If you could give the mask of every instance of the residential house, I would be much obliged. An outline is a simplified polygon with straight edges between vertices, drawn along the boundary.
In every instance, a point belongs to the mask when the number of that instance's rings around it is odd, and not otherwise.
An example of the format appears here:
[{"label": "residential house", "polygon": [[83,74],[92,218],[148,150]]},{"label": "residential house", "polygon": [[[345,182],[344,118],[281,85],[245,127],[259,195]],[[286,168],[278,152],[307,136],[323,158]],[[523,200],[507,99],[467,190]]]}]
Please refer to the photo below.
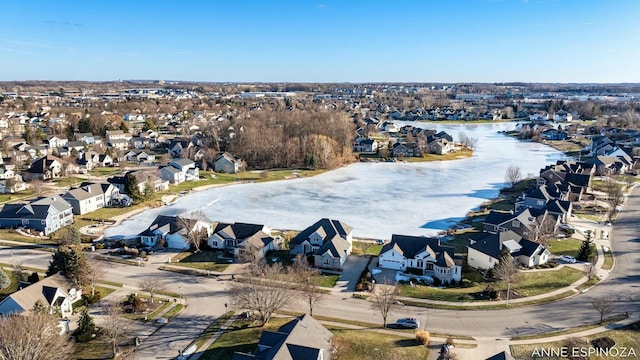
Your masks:
[{"label": "residential house", "polygon": [[566,140],[568,136],[567,132],[562,130],[554,129],[556,128],[552,128],[544,131],[540,133],[541,138],[544,140]]},{"label": "residential house", "polygon": [[11,193],[11,194],[26,190],[27,186],[21,179],[12,178],[8,179],[0,179],[0,193],[6,194],[7,193]]},{"label": "residential house", "polygon": [[60,147],[64,147],[68,142],[68,140],[66,137],[55,135],[48,135],[45,141],[45,143],[47,143],[51,149]]},{"label": "residential house", "polygon": [[170,182],[174,184],[178,184],[184,182],[184,181],[197,180],[199,179],[199,170],[193,161],[184,157],[179,159],[175,159],[166,166],[160,169],[160,174],[161,178]]},{"label": "residential house", "polygon": [[444,138],[433,138],[431,141],[427,142],[427,145],[429,153],[441,155],[449,153],[453,150],[453,148],[448,140]]},{"label": "residential house", "polygon": [[393,157],[418,157],[423,156],[419,148],[416,143],[405,143],[397,142],[393,144],[392,151]]},{"label": "residential house", "polygon": [[268,251],[275,250],[279,250],[282,244],[282,238],[279,237],[275,238],[271,236],[271,230],[264,225],[260,225],[243,223],[218,223],[214,229],[212,235],[208,238],[207,243],[211,248],[218,249],[222,249],[234,255],[234,257],[242,257],[243,252],[252,252],[259,251],[260,257],[264,257]]},{"label": "residential house", "polygon": [[311,317],[311,315],[305,314],[283,325],[275,331],[263,331],[256,350],[251,353],[234,352],[232,360],[328,360],[332,358],[333,350],[332,340],[333,334],[328,330],[318,321]]},{"label": "residential house", "polygon": [[73,151],[77,152],[78,153],[84,151],[87,147],[87,143],[83,141],[70,141],[63,147],[66,148],[69,153],[73,153]]},{"label": "residential house", "polygon": [[182,158],[189,157],[190,153],[196,146],[192,140],[188,139],[175,139],[169,143],[168,148],[168,154],[173,158]]},{"label": "residential house", "polygon": [[470,266],[477,269],[492,269],[500,260],[503,255],[508,252],[519,264],[528,267],[538,266],[546,263],[550,259],[550,254],[548,250],[540,244],[525,238],[510,230],[497,233],[484,232],[472,238],[471,243],[468,247],[467,261]]},{"label": "residential house", "polygon": [[59,312],[61,317],[65,318],[69,316],[73,313],[73,304],[82,299],[82,289],[74,287],[62,274],[54,274],[19,290],[9,295],[0,302],[0,317],[15,314],[27,313],[33,310],[36,303],[39,302],[47,309],[50,314],[55,314]]},{"label": "residential house", "polygon": [[22,227],[31,229],[41,232],[46,236],[57,230],[73,223],[73,211],[71,205],[58,195],[54,195],[47,197],[41,197],[26,203],[5,204],[0,213],[0,227],[7,228],[13,228]]},{"label": "residential house", "polygon": [[224,173],[237,173],[243,170],[245,166],[243,161],[235,157],[227,152],[223,152],[222,154],[218,156],[214,162],[214,171]]},{"label": "residential house", "polygon": [[91,183],[85,182],[80,187],[72,189],[61,196],[72,206],[74,215],[81,215],[109,206],[113,203],[113,198],[119,194],[119,190],[114,186],[110,184]]},{"label": "residential house", "polygon": [[14,172],[15,166],[14,165],[6,164],[0,164],[0,179],[11,179],[16,177],[16,175],[15,170]]},{"label": "residential house", "polygon": [[353,150],[354,152],[373,153],[377,152],[378,146],[378,142],[374,139],[368,139],[360,138],[354,143]]},{"label": "residential house", "polygon": [[120,130],[107,130],[105,133],[105,137],[108,144],[111,143],[116,140],[127,140],[132,137],[130,136],[132,135],[124,133],[124,131]]},{"label": "residential house", "polygon": [[107,182],[118,188],[120,194],[126,194],[125,183],[126,185],[125,176],[130,173],[137,178],[138,185],[138,189],[140,193],[145,193],[148,185],[156,192],[163,191],[169,189],[169,181],[158,178],[158,174],[156,170],[136,170],[134,171],[130,171],[124,176],[115,176],[107,179]]},{"label": "residential house", "polygon": [[129,141],[129,147],[132,148],[137,149],[152,148],[156,141],[152,138],[144,137],[132,137]]},{"label": "residential house", "polygon": [[129,148],[130,144],[129,140],[125,139],[115,139],[109,142],[108,141],[108,146],[114,149],[119,150],[125,150]]},{"label": "residential house", "polygon": [[47,155],[33,162],[26,171],[23,172],[23,177],[26,181],[39,180],[47,180],[59,178],[62,174],[64,161],[63,160],[52,155]]},{"label": "residential house", "polygon": [[95,143],[95,136],[91,133],[78,133],[74,134],[75,141],[79,142],[83,142],[89,145],[91,145]]},{"label": "residential house", "polygon": [[352,250],[352,227],[338,220],[323,218],[302,231],[291,240],[291,254],[312,256],[313,262],[309,262],[314,266],[325,269],[341,270],[344,264]]},{"label": "residential house", "polygon": [[535,233],[540,223],[538,217],[543,215],[545,211],[532,208],[525,208],[515,214],[508,212],[491,211],[485,218],[483,225],[483,231],[495,233],[504,231],[511,230],[523,237],[529,237],[530,235]]},{"label": "residential house", "polygon": [[395,123],[391,122],[384,122],[382,125],[382,130],[391,133],[396,133],[400,131],[400,129]]},{"label": "residential house", "polygon": [[429,276],[438,279],[443,282],[460,281],[462,276],[462,265],[461,261],[455,259],[454,248],[449,246],[441,246],[439,238],[432,238],[413,236],[397,235],[393,234],[390,242],[384,245],[378,258],[378,263],[380,268],[404,271],[419,276]]},{"label": "residential house", "polygon": [[140,150],[135,151],[131,150],[125,153],[123,157],[124,161],[130,162],[134,162],[138,164],[144,164],[142,163],[153,164],[156,158],[154,154],[146,151]]},{"label": "residential house", "polygon": [[584,162],[589,164],[593,164],[596,169],[596,175],[601,176],[605,176],[623,174],[632,169],[634,163],[629,156],[622,156],[618,157],[610,156],[599,155],[595,157]]},{"label": "residential house", "polygon": [[148,228],[139,234],[140,238],[142,244],[148,246],[156,246],[161,238],[165,240],[167,248],[178,249],[189,249],[191,245],[188,239],[188,234],[193,231],[201,231],[206,232],[205,238],[210,236],[212,232],[212,221],[205,217],[194,219],[184,216],[174,216],[158,215]]}]

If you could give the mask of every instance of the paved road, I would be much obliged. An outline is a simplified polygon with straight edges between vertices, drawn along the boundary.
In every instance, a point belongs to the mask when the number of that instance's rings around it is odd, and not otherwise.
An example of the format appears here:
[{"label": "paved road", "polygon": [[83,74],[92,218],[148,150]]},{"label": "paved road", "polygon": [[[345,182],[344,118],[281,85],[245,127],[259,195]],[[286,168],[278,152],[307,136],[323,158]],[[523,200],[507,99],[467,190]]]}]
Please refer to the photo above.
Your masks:
[{"label": "paved road", "polygon": [[[600,318],[590,303],[593,298],[610,294],[617,298],[618,312],[633,312],[636,317],[640,311],[640,221],[640,189],[635,189],[631,195],[613,230],[611,247],[616,257],[616,265],[610,277],[587,293],[549,304],[503,310],[465,311],[443,310],[408,307],[393,310],[389,318],[413,316],[426,323],[429,330],[433,332],[486,337],[499,337],[548,332],[595,322]],[[187,276],[156,269],[166,260],[166,255],[156,255],[146,267],[135,267],[109,263],[107,279],[135,287],[142,276],[159,276],[165,278],[172,291],[181,292],[185,296],[188,308],[172,322],[143,342],[135,358],[166,358],[175,357],[180,349],[184,349],[211,321],[225,312],[223,304],[229,302],[224,281],[213,278]],[[351,298],[349,293],[338,293],[329,294],[326,299],[314,308],[315,314],[338,318],[383,323],[380,315],[371,309],[368,302]],[[15,249],[13,253],[14,258],[24,259],[24,265],[46,268],[51,255],[41,251]],[[9,262],[12,250],[0,247],[0,262]],[[303,301],[291,306],[291,310],[308,311]]]}]

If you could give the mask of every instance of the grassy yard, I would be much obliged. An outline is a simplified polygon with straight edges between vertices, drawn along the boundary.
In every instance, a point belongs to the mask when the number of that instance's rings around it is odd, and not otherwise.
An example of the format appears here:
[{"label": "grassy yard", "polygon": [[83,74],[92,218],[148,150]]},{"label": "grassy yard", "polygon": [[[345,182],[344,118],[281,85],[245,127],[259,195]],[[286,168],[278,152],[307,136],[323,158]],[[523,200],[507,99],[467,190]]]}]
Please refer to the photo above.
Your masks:
[{"label": "grassy yard", "polygon": [[575,239],[570,238],[568,239],[561,239],[557,240],[553,239],[548,241],[549,247],[548,249],[552,254],[560,256],[563,255],[567,255],[575,257],[577,254],[581,245],[582,241]]},{"label": "grassy yard", "polygon": [[[584,274],[580,271],[569,267],[564,267],[558,270],[524,272],[520,274],[519,280],[516,284],[512,284],[511,289],[517,292],[523,297],[537,295],[549,292],[569,285],[581,278]],[[488,284],[497,290],[506,290],[506,285],[499,282],[481,282],[478,285],[466,288],[437,288],[428,286],[416,285],[412,287],[407,285],[401,285],[401,296],[432,300],[458,302],[475,301],[482,301],[487,299],[482,297],[482,292]]]},{"label": "grassy yard", "polygon": [[[385,334],[369,331],[347,329],[335,326],[326,326],[334,335],[334,339],[339,345],[338,360],[398,359],[426,359],[428,355],[428,348],[424,346],[419,346],[413,338]],[[204,353],[201,359],[213,359],[220,360],[231,359],[234,351],[252,352],[256,349],[262,330],[274,330],[292,319],[290,318],[273,318],[264,328],[254,327],[250,321],[244,320],[235,321],[232,326],[219,337]],[[219,324],[213,324],[207,331],[213,332],[218,328]]]},{"label": "grassy yard", "polygon": [[372,242],[364,241],[353,241],[352,254],[359,255],[367,255],[378,256],[383,246],[384,245],[379,245]]},{"label": "grassy yard", "polygon": [[12,230],[8,229],[0,229],[0,238],[3,240],[15,241],[34,244],[55,244],[54,242],[48,239],[43,239],[24,236]]},{"label": "grassy yard", "polygon": [[323,274],[319,276],[320,281],[319,281],[318,285],[322,287],[326,287],[330,288],[334,287],[339,279],[340,275],[330,274]]},{"label": "grassy yard", "polygon": [[609,270],[613,268],[614,263],[614,259],[610,249],[607,249],[610,251],[604,251],[604,249],[603,248],[604,256],[604,262],[602,266],[602,269]]},{"label": "grassy yard", "polygon": [[[576,257],[578,253],[582,243],[582,241],[576,239],[570,238],[568,239],[553,239],[548,241],[550,246],[548,250],[554,255],[560,256],[565,255]],[[597,256],[595,244],[592,244],[592,256]]]},{"label": "grassy yard", "polygon": [[[627,355],[630,348],[634,349],[636,356],[639,352],[640,346],[640,331],[629,328],[623,328],[625,329],[612,330],[590,336],[586,339],[592,340],[597,338],[606,337],[613,339],[616,342],[616,346],[620,351],[623,347],[627,349]],[[529,360],[540,359],[540,357],[533,356],[535,349],[557,349],[565,345],[565,342],[559,341],[560,342],[543,343],[527,345],[511,345],[510,347],[512,356],[516,359],[523,360]],[[592,355],[588,358],[591,360],[609,360],[622,358],[620,354],[616,357],[612,356],[611,355],[607,357]],[[554,360],[559,360],[565,358],[553,357],[546,357],[543,359]],[[627,356],[627,358],[635,358],[635,356]],[[585,344],[585,346],[590,346],[590,344]]]},{"label": "grassy yard", "polygon": [[201,251],[197,253],[182,252],[172,257],[171,261],[173,265],[205,270],[209,270],[217,272],[222,272],[227,268],[229,264],[228,260],[220,258],[221,253],[216,251]]},{"label": "grassy yard", "polygon": [[348,329],[334,326],[326,326],[334,335],[334,341],[338,346],[338,351],[337,360],[367,360],[390,359],[428,359],[429,347],[418,345],[414,337],[404,337],[395,335],[383,334],[378,332]]},{"label": "grassy yard", "polygon": [[161,302],[155,298],[154,304],[149,304],[153,310],[151,313],[126,314],[121,315],[129,320],[146,321],[152,320],[155,318],[163,311],[169,307],[172,303],[168,301]]},{"label": "grassy yard", "polygon": [[11,271],[3,270],[5,269],[0,269],[0,271],[4,271],[7,276],[11,279],[11,283],[8,287],[4,289],[0,289],[0,301],[4,299],[4,298],[17,291],[18,287],[18,283],[15,277]]},{"label": "grassy yard", "polygon": [[172,319],[175,317],[184,310],[184,305],[182,304],[177,304],[165,313],[163,316],[164,317],[170,320],[171,319]]},{"label": "grassy yard", "polygon": [[108,359],[112,358],[112,353],[111,346],[107,340],[96,339],[92,341],[83,343],[79,342],[75,344],[73,358],[81,360],[86,359]]},{"label": "grassy yard", "polygon": [[232,358],[235,351],[248,352],[254,351],[257,347],[258,341],[263,330],[275,330],[292,319],[290,318],[273,318],[264,328],[253,325],[251,320],[237,320],[204,352],[200,359],[205,360],[227,360]]}]

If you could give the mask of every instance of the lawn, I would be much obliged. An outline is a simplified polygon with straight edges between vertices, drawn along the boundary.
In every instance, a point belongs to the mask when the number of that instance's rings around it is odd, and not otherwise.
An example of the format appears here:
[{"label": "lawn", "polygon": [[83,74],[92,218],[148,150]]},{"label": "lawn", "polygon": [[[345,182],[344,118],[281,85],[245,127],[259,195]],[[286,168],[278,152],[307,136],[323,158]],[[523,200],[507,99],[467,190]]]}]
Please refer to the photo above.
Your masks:
[{"label": "lawn", "polygon": [[17,291],[18,289],[18,283],[16,279],[16,278],[11,271],[0,269],[0,271],[4,271],[6,275],[10,278],[11,282],[9,286],[8,287],[4,289],[0,289],[0,301],[4,299],[4,298]]},{"label": "lawn", "polygon": [[201,251],[197,253],[182,252],[172,257],[171,262],[174,265],[218,272],[222,272],[228,267],[229,263],[227,259],[220,258],[221,253],[217,251]]},{"label": "lawn", "polygon": [[[335,326],[326,327],[334,334],[334,339],[339,345],[338,360],[398,359],[426,359],[428,355],[428,348],[424,346],[419,346],[412,337],[406,337],[384,334],[370,331],[346,329]],[[213,359],[220,360],[231,359],[235,351],[252,352],[256,349],[262,330],[274,330],[292,319],[290,318],[273,318],[264,328],[254,327],[249,320],[236,320],[204,353],[201,359]],[[219,325],[215,324],[209,328],[211,333],[216,330]]]},{"label": "lawn", "polygon": [[[629,328],[625,328],[617,330],[612,330],[586,337],[590,340],[603,337],[608,337],[612,339],[616,342],[616,348],[619,350],[626,349],[628,355],[631,348],[634,349],[636,356],[625,356],[628,358],[636,358],[640,351],[640,331]],[[511,345],[510,347],[512,356],[516,359],[523,360],[531,360],[542,358],[533,356],[535,349],[559,349],[566,344],[561,341],[557,342],[524,345]],[[608,356],[608,357],[592,355],[588,358],[591,360],[609,360],[622,358],[621,353],[618,353],[618,356]],[[557,357],[544,357],[544,359],[554,360],[565,359]],[[585,346],[590,346],[590,344],[585,344]]]},{"label": "lawn", "polygon": [[567,255],[575,257],[577,256],[579,249],[582,243],[582,241],[575,239],[570,238],[568,239],[561,239],[557,240],[553,239],[548,241],[549,246],[548,250],[554,255],[560,256],[563,255]]},{"label": "lawn", "polygon": [[263,330],[275,330],[293,318],[272,318],[264,328],[253,325],[251,320],[237,320],[204,352],[200,359],[205,360],[223,360],[232,359],[234,351],[247,352],[251,352],[256,350],[259,338]]},{"label": "lawn", "polygon": [[334,335],[334,343],[338,345],[338,349],[337,360],[367,360],[390,359],[428,359],[429,347],[418,345],[414,337],[404,337],[396,335],[385,334],[372,331],[346,329],[334,326],[326,326]]},{"label": "lawn", "polygon": [[15,241],[34,244],[55,244],[54,242],[48,239],[43,239],[24,236],[18,233],[14,230],[6,229],[0,229],[0,238],[3,240]]},{"label": "lawn", "polygon": [[367,255],[378,256],[383,246],[384,245],[379,245],[369,241],[353,241],[352,245],[352,254],[359,255]]},{"label": "lawn", "polygon": [[148,303],[149,307],[152,311],[149,313],[141,313],[123,314],[122,316],[126,318],[131,320],[144,321],[152,320],[161,314],[160,313],[170,306],[172,303],[168,301],[163,301],[154,299],[154,304]]},{"label": "lawn", "polygon": [[319,276],[320,280],[318,284],[319,286],[324,287],[330,288],[334,287],[339,279],[340,275],[330,274],[323,274]]},{"label": "lawn", "polygon": [[168,319],[171,320],[184,310],[184,305],[182,304],[176,304],[176,305],[167,311],[163,316],[163,317]]},{"label": "lawn", "polygon": [[86,359],[110,359],[112,355],[111,344],[106,340],[97,339],[92,341],[83,343],[79,342],[75,344],[73,358],[81,360]]},{"label": "lawn", "polygon": [[604,258],[604,262],[602,266],[602,269],[607,270],[609,270],[613,268],[614,263],[614,259],[610,249],[607,250],[609,251],[604,251],[604,246],[603,248]]},{"label": "lawn", "polygon": [[[550,246],[548,250],[554,255],[560,256],[565,255],[576,257],[578,253],[582,243],[582,241],[576,239],[570,238],[568,239],[559,239],[557,240],[553,239],[548,241]],[[591,244],[592,251],[592,255],[594,258],[597,254],[595,244]]]},{"label": "lawn", "polygon": [[[542,294],[568,286],[579,279],[584,275],[581,271],[568,267],[564,267],[558,270],[523,272],[520,273],[519,280],[516,284],[512,284],[511,289],[517,292],[524,297]],[[433,300],[459,302],[482,300],[486,300],[481,295],[486,286],[490,285],[497,290],[502,290],[506,289],[506,284],[495,282],[481,282],[478,285],[466,288],[438,288],[420,285],[411,286],[405,285],[401,285],[401,296]]]}]

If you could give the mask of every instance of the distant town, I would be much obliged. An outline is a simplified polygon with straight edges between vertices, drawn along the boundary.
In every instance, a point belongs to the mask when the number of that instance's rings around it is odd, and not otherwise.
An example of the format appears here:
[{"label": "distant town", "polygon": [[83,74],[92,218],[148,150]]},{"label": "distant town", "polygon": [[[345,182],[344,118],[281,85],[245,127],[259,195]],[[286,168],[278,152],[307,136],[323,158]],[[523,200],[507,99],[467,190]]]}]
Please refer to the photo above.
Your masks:
[{"label": "distant town", "polygon": [[[379,359],[529,359],[554,347],[596,349],[600,355],[614,348],[634,355],[640,350],[637,313],[638,295],[620,296],[637,284],[637,189],[640,148],[640,84],[408,84],[191,83],[174,81],[122,81],[112,82],[0,82],[0,319],[1,341],[16,341],[24,335],[6,329],[17,327],[14,314],[28,315],[35,330],[53,324],[61,328],[45,344],[65,358],[340,359],[356,358],[356,349],[382,344]],[[500,136],[547,145],[566,155],[566,159],[547,164],[533,175],[521,170],[526,158],[508,166],[497,195],[435,237],[393,233],[386,239],[358,238],[344,218],[320,217],[303,229],[275,229],[269,224],[218,221],[195,207],[179,214],[160,214],[135,236],[104,235],[133,217],[150,210],[170,208],[172,203],[218,186],[307,178],[358,162],[397,165],[473,158],[480,141],[472,132],[449,133],[436,128],[441,125],[488,125],[499,123],[511,124]],[[499,347],[489,346],[485,337],[504,339]],[[485,310],[488,317],[464,310]],[[557,308],[568,316],[558,319]]]}]

